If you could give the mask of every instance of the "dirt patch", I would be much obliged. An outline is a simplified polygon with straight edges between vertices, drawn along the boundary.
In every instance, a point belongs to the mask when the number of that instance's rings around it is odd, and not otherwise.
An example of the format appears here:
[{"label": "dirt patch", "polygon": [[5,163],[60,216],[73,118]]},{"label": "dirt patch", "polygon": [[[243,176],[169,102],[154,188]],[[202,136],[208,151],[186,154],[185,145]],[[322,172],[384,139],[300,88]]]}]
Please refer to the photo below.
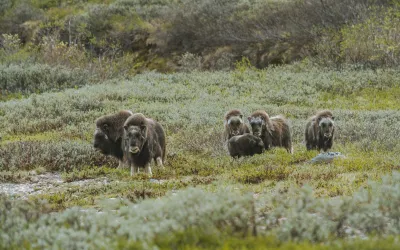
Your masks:
[{"label": "dirt patch", "polygon": [[30,178],[30,182],[26,183],[0,183],[0,193],[15,197],[20,198],[26,199],[29,195],[36,195],[44,193],[52,193],[65,188],[75,186],[84,186],[89,185],[93,183],[100,183],[107,184],[108,182],[107,178],[103,177],[94,179],[81,180],[73,182],[64,182],[61,177],[61,173],[45,173]]}]

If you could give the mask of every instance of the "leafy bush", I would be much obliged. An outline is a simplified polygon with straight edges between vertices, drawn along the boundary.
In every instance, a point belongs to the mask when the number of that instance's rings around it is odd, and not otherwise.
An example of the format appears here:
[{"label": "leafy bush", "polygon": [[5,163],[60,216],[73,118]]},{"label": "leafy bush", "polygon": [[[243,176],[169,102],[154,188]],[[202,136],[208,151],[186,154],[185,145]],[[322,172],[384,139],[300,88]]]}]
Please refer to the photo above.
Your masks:
[{"label": "leafy bush", "polygon": [[362,22],[349,26],[345,26],[338,31],[326,32],[326,36],[323,37],[321,42],[317,44],[316,48],[319,59],[317,62],[324,65],[332,65],[341,66],[354,64],[363,67],[369,67],[376,68],[385,65],[389,67],[399,66],[399,58],[400,54],[399,39],[397,35],[399,27],[398,26],[400,9],[397,7],[385,9],[372,9],[371,14]]},{"label": "leafy bush", "polygon": [[67,88],[84,86],[90,83],[95,79],[90,77],[87,71],[77,69],[73,70],[60,66],[54,66],[35,64],[37,65],[27,64],[29,65],[22,64],[17,65],[0,65],[0,88],[2,92],[3,98],[10,94],[18,93],[24,95],[28,95],[32,93],[40,93],[50,91],[58,91]]},{"label": "leafy bush", "polygon": [[0,171],[6,171],[29,170],[39,167],[43,167],[48,171],[70,171],[73,169],[79,169],[88,166],[95,166],[107,164],[115,166],[115,161],[110,158],[106,158],[99,153],[95,151],[91,145],[85,142],[62,141],[56,142],[51,141],[47,142],[39,141],[27,141],[23,142],[12,142],[0,147]]},{"label": "leafy bush", "polygon": [[[322,71],[317,68],[307,66],[299,70],[298,65],[290,66],[273,68],[264,71],[244,70],[246,71],[183,74],[173,74],[167,75],[152,73],[141,74],[129,80],[122,81],[114,80],[94,86],[88,86],[75,90],[66,90],[60,93],[46,93],[18,101],[11,101],[0,103],[0,123],[4,129],[2,133],[10,136],[27,133],[32,134],[48,131],[69,129],[64,132],[73,135],[79,134],[79,138],[85,139],[94,131],[94,120],[101,115],[127,109],[143,113],[159,121],[165,126],[167,133],[180,134],[175,144],[185,145],[194,152],[214,152],[221,154],[219,141],[223,128],[222,121],[224,112],[233,107],[238,107],[247,115],[258,109],[265,109],[271,116],[284,113],[292,123],[294,142],[302,142],[306,119],[320,109],[331,108],[336,116],[336,143],[358,143],[363,149],[398,150],[397,140],[393,135],[399,133],[397,123],[400,119],[396,104],[397,86],[400,76],[397,71],[374,71],[370,70],[360,71],[349,70],[343,71]],[[378,93],[385,93],[385,98],[393,98],[393,102],[382,102],[382,106],[375,106]],[[363,99],[358,93],[366,93]],[[389,108],[393,110],[382,111]]]},{"label": "leafy bush", "polygon": [[[397,235],[400,229],[399,218],[399,189],[400,173],[394,173],[392,177],[385,177],[382,183],[373,183],[366,189],[361,190],[350,197],[339,197],[332,199],[315,198],[309,188],[293,189],[289,193],[263,194],[256,199],[249,195],[238,194],[230,188],[223,188],[214,193],[192,188],[178,192],[159,199],[148,199],[133,205],[125,200],[114,200],[104,201],[101,212],[76,208],[54,213],[38,216],[38,206],[12,201],[2,196],[0,204],[1,208],[0,212],[1,247],[6,248],[26,244],[27,247],[42,248],[56,247],[61,248],[116,248],[129,245],[145,248],[162,246],[167,247],[201,243],[205,247],[215,248],[224,245],[224,239],[234,236],[251,242],[250,234],[259,236],[258,240],[276,236],[280,243],[288,241],[305,242],[324,242],[328,247],[338,246],[334,239],[354,237],[368,237],[372,233],[377,236]],[[348,244],[359,244],[341,241],[345,250]]]},{"label": "leafy bush", "polygon": [[[51,246],[64,248],[85,247],[116,247],[119,240],[123,239],[129,242],[138,242],[145,246],[153,240],[168,235],[172,236],[177,233],[182,233],[188,230],[195,230],[199,233],[209,235],[222,234],[226,229],[238,234],[247,234],[249,227],[248,219],[251,213],[251,204],[249,196],[226,195],[223,191],[216,194],[209,194],[203,191],[195,189],[190,189],[180,193],[176,196],[171,196],[158,200],[143,201],[137,205],[129,205],[120,209],[118,213],[109,213],[105,216],[91,210],[83,212],[78,209],[70,209],[58,214],[43,215],[40,219],[28,226],[28,221],[18,213],[19,206],[14,205],[17,209],[4,208],[0,221],[6,221],[2,225],[2,232],[4,236],[1,247],[8,247],[30,241],[30,247],[46,248]],[[4,228],[4,224],[10,226],[8,230]],[[21,224],[15,222],[23,220]],[[17,231],[24,227],[24,231]],[[75,240],[65,240],[67,238]]]},{"label": "leafy bush", "polygon": [[375,183],[371,183],[367,189],[363,189],[356,193],[351,197],[344,197],[327,200],[314,198],[311,190],[307,188],[302,189],[295,199],[292,198],[293,194],[286,194],[284,198],[281,195],[271,198],[272,203],[265,203],[269,205],[273,204],[273,210],[267,209],[263,216],[268,229],[276,230],[278,236],[282,241],[291,240],[299,241],[306,240],[315,242],[328,240],[333,235],[337,237],[355,236],[364,237],[369,234],[375,233],[381,235],[394,234],[398,234],[400,227],[398,216],[400,210],[398,206],[399,196],[398,187],[399,189],[400,173],[394,172],[392,177],[384,177],[381,184]]},{"label": "leafy bush", "polygon": [[[391,0],[372,0],[367,2],[360,0],[349,2],[344,0],[330,1],[278,1],[243,0],[219,1],[211,0],[157,1],[126,0],[110,1],[71,1],[67,3],[52,0],[40,1],[18,1],[13,4],[4,0],[0,21],[0,27],[3,32],[19,36],[22,42],[22,51],[28,46],[39,45],[45,37],[56,37],[55,43],[58,47],[54,54],[48,52],[38,56],[44,63],[50,55],[50,62],[69,65],[71,62],[67,55],[59,59],[55,56],[65,50],[71,55],[77,47],[76,60],[86,57],[78,63],[90,69],[97,60],[103,65],[122,64],[126,55],[130,55],[131,62],[139,72],[146,68],[167,71],[181,69],[175,66],[186,52],[199,55],[204,59],[200,68],[213,70],[231,68],[235,60],[245,56],[258,68],[263,68],[271,64],[279,64],[291,62],[310,56],[320,56],[319,63],[326,64],[325,59],[341,65],[346,62],[390,66],[397,65],[396,36],[397,27],[393,26],[397,19],[396,15],[398,6]],[[358,41],[361,39],[369,42],[360,47]],[[35,50],[28,53],[35,54]]]},{"label": "leafy bush", "polygon": [[2,34],[16,34],[20,37],[23,42],[27,42],[32,39],[32,35],[31,30],[27,29],[25,25],[27,22],[42,21],[44,18],[43,11],[35,7],[28,1],[22,0],[24,1],[11,1],[11,3],[6,1],[3,11],[5,13],[1,15],[0,22],[0,29],[2,32]]}]

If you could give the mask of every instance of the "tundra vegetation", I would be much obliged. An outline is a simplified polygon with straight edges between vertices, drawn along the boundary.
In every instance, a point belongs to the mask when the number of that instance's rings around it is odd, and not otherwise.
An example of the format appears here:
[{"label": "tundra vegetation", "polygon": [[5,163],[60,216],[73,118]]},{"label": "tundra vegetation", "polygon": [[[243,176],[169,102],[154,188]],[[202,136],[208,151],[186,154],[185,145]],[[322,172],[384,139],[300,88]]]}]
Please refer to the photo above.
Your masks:
[{"label": "tundra vegetation", "polygon": [[[400,246],[400,172],[400,122],[399,19],[400,7],[396,1],[330,1],[194,0],[171,1],[109,0],[72,1],[0,0],[0,139],[0,191],[6,193],[0,195],[0,249],[128,249],[378,249],[392,249]],[[165,129],[167,150],[164,168],[152,167],[152,178],[140,173],[131,177],[128,168],[117,168],[119,159],[99,153],[92,145],[96,118],[121,110],[132,110],[158,121]],[[282,114],[290,121],[294,153],[290,154],[283,148],[276,147],[261,154],[233,160],[224,145],[224,114],[235,107],[246,117],[256,110],[265,110],[271,117]],[[305,149],[304,132],[309,117],[324,109],[330,109],[335,117],[335,141],[331,150],[340,152],[346,156],[327,164],[310,164],[310,160],[320,152]],[[9,192],[13,187],[31,187],[31,192]],[[43,184],[45,178],[59,178]]]}]

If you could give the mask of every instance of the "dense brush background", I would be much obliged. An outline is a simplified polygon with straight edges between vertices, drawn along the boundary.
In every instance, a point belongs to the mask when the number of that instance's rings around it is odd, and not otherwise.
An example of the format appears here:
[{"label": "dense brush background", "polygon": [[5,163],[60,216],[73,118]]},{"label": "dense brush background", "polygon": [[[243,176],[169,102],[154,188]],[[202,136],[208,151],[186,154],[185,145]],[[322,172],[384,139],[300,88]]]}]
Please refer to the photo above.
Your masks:
[{"label": "dense brush background", "polygon": [[[400,246],[400,157],[400,3],[390,0],[118,0],[0,0],[0,188],[7,195],[0,195],[0,249],[245,249],[392,249]],[[101,115],[114,113],[123,109],[140,112],[160,122],[167,133],[167,161],[164,169],[153,168],[153,180],[142,174],[130,178],[129,169],[116,169],[118,162],[95,151],[92,146],[95,119]],[[291,155],[278,148],[257,156],[236,160],[229,157],[222,141],[224,112],[233,108],[240,108],[246,117],[257,109],[265,109],[270,116],[284,114],[292,126],[295,153]],[[335,116],[336,132],[333,150],[347,156],[328,164],[313,165],[308,161],[319,153],[305,150],[304,131],[307,119],[320,109],[331,109]],[[7,192],[7,188],[27,185],[33,189],[30,193]]]}]

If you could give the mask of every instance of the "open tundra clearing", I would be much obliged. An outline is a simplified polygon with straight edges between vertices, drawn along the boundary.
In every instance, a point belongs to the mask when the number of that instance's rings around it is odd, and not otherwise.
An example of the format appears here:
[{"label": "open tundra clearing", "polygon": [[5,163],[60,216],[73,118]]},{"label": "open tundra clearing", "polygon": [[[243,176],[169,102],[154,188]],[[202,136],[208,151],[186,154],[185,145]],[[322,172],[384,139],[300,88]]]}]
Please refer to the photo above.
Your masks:
[{"label": "open tundra clearing", "polygon": [[[97,249],[136,249],[156,247],[171,249],[233,248],[342,249],[362,248],[367,249],[391,249],[395,245],[399,246],[400,190],[400,142],[400,72],[395,70],[329,70],[302,63],[259,70],[243,67],[227,72],[199,72],[164,74],[149,72],[126,79],[115,79],[88,86],[56,92],[33,94],[25,98],[0,102],[0,123],[2,139],[0,143],[0,192],[6,194],[0,198],[0,247],[9,249],[21,246],[32,249],[55,246],[64,249],[82,248]],[[167,153],[165,169],[154,167],[152,179],[143,173],[131,177],[129,169],[117,169],[118,161],[95,152],[92,143],[96,117],[126,109],[141,113],[158,121],[165,128],[167,139]],[[259,108],[265,110],[271,116],[282,114],[288,118],[292,127],[294,150],[293,156],[280,147],[255,156],[232,160],[223,144],[224,113],[231,108],[240,108],[246,117]],[[313,164],[309,161],[320,152],[306,150],[304,142],[304,129],[308,118],[320,109],[331,109],[335,116],[336,131],[332,152],[341,152],[346,157],[334,159],[330,164]]]}]

